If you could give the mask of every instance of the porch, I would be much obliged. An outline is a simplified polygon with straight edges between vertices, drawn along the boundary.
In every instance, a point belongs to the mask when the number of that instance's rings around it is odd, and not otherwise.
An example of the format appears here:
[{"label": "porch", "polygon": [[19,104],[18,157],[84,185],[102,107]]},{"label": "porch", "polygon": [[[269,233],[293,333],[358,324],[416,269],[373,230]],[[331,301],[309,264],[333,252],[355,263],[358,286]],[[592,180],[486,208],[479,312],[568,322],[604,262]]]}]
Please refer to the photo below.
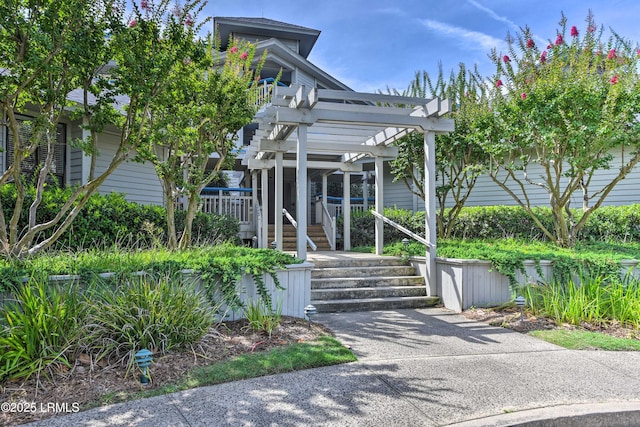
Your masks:
[{"label": "porch", "polygon": [[[240,227],[240,238],[245,241],[253,241],[260,234],[258,217],[262,214],[259,204],[255,207],[256,199],[260,200],[260,195],[254,197],[253,188],[244,188],[206,187],[201,194],[200,208],[202,212],[229,216],[238,220]],[[309,199],[308,216],[307,227],[319,226],[323,233],[322,239],[326,240],[329,247],[323,249],[330,250],[336,250],[337,231],[335,225],[339,217],[343,215],[345,207],[344,198],[332,196],[323,197],[321,193]],[[376,203],[374,198],[351,197],[348,204],[351,214],[366,211]],[[275,240],[275,224],[272,210],[268,223],[269,231],[269,244]],[[283,227],[283,245],[291,234],[291,227],[287,236],[284,229],[289,222],[286,218]],[[295,216],[295,207],[287,206],[286,211]],[[295,251],[296,247],[283,247],[284,250]],[[307,233],[312,241],[316,244],[313,233]]]}]

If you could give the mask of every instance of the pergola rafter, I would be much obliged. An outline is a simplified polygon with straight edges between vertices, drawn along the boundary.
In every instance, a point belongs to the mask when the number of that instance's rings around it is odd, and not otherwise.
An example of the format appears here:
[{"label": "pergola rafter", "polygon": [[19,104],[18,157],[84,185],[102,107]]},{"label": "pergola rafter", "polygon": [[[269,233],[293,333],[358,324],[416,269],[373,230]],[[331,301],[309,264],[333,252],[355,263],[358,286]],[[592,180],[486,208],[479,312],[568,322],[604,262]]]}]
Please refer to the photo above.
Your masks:
[{"label": "pergola rafter", "polygon": [[[243,163],[253,170],[261,169],[263,182],[266,177],[265,170],[275,168],[275,230],[278,247],[282,246],[282,191],[284,167],[295,167],[297,175],[297,257],[306,259],[307,191],[308,169],[324,170],[323,190],[326,194],[326,173],[339,170],[344,173],[345,191],[345,203],[349,198],[349,173],[362,171],[362,163],[367,158],[374,158],[376,181],[376,211],[382,214],[383,200],[382,182],[383,172],[383,160],[395,158],[399,150],[390,144],[411,132],[425,133],[425,188],[428,195],[426,202],[426,236],[431,245],[427,250],[429,277],[435,257],[435,134],[454,131],[453,120],[441,118],[450,111],[450,103],[436,98],[432,99],[320,89],[296,85],[289,87],[275,87],[272,102],[255,118],[259,126],[247,150]],[[345,250],[350,248],[350,212],[345,206],[343,235]],[[382,220],[376,218],[376,252],[382,252]],[[269,205],[269,198],[265,191],[268,187],[263,183],[262,207]],[[267,226],[263,226],[262,243],[267,241]]]}]

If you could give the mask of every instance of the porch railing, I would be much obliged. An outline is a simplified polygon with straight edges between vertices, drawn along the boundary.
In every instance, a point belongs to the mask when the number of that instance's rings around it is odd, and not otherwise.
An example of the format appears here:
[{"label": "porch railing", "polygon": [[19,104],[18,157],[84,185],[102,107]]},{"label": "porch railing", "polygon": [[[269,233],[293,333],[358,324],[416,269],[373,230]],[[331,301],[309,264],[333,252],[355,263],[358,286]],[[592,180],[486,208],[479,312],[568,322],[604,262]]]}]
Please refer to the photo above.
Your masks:
[{"label": "porch railing", "polygon": [[227,215],[238,219],[240,224],[254,224],[253,219],[252,189],[248,188],[228,188],[208,187],[203,190],[200,196],[201,200],[201,210],[206,213],[214,213],[222,215]]},{"label": "porch railing", "polygon": [[[283,209],[282,213],[289,221],[294,227],[296,230],[297,228],[297,222],[286,209]],[[306,241],[313,251],[317,251],[317,246],[313,241],[307,234],[306,237]]]},{"label": "porch railing", "polygon": [[372,210],[371,212],[375,217],[380,219],[384,222],[404,233],[415,240],[423,244],[428,247],[432,248],[435,246],[424,238],[415,233],[400,225],[388,218],[377,212]]},{"label": "porch railing", "polygon": [[329,243],[332,251],[336,249],[336,216],[332,216],[329,211],[326,202],[322,201],[321,203],[322,207],[322,226]]},{"label": "porch railing", "polygon": [[[342,216],[343,212],[343,198],[331,196],[327,196],[326,201],[326,206],[328,213],[330,217],[338,217]],[[351,198],[350,201],[351,213],[358,212],[362,212],[369,209],[369,207],[373,207],[376,199],[369,198],[366,205],[363,198]],[[321,201],[324,205],[325,200]]]}]

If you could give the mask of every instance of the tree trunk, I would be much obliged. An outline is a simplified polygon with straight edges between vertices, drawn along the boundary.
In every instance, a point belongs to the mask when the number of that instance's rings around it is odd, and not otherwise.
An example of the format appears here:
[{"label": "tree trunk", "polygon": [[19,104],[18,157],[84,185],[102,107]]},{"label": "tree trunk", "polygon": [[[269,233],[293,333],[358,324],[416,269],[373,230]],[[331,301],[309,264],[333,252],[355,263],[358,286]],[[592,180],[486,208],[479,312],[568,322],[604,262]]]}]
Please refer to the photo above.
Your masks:
[{"label": "tree trunk", "polygon": [[162,182],[164,192],[166,213],[167,235],[167,246],[169,250],[174,250],[177,246],[177,235],[175,223],[175,202],[173,194],[173,189],[175,184],[168,179],[163,179]]},{"label": "tree trunk", "polygon": [[193,193],[189,195],[187,210],[185,217],[185,221],[184,228],[178,247],[181,249],[186,249],[191,245],[192,235],[192,231],[193,221],[195,217],[197,211],[198,197],[198,193]]}]

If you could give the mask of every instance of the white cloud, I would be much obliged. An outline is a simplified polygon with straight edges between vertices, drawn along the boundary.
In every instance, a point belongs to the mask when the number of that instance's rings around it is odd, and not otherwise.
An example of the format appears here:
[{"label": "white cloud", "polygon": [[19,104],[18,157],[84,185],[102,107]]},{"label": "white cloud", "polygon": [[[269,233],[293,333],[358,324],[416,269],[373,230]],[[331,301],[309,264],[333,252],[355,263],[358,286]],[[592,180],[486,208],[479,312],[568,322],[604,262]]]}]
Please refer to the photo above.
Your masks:
[{"label": "white cloud", "polygon": [[467,49],[479,50],[487,52],[493,48],[500,50],[504,50],[506,43],[502,40],[481,32],[469,30],[464,28],[433,20],[428,19],[424,19],[419,22],[429,29],[437,32],[441,36],[454,39],[463,47]]},{"label": "white cloud", "polygon": [[479,3],[475,0],[467,0],[471,5],[482,11],[486,13],[493,19],[497,21],[507,23],[513,30],[519,31],[520,27],[512,21],[506,17],[498,15],[496,12],[483,5]]},{"label": "white cloud", "polygon": [[[521,27],[511,20],[504,16],[501,16],[491,9],[481,4],[475,0],[467,0],[467,2],[476,8],[486,13],[493,19],[497,21],[505,23],[514,30],[518,33],[522,33]],[[548,42],[545,39],[533,33],[533,37],[536,41],[538,43],[544,46]]]}]

